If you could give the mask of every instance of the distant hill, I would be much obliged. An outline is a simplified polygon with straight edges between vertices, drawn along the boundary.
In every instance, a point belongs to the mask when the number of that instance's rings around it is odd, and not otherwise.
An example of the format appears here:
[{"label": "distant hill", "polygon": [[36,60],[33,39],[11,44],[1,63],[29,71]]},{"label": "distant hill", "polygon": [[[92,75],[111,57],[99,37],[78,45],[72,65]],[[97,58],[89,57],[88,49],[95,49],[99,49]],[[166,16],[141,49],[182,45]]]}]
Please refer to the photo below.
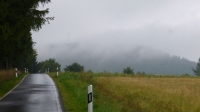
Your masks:
[{"label": "distant hill", "polygon": [[[152,74],[170,74],[179,75],[187,73],[188,74],[193,74],[192,67],[196,67],[196,63],[189,60],[185,58],[181,58],[177,56],[170,56],[169,54],[160,52],[158,51],[153,51],[153,49],[150,49],[141,47],[136,49],[135,49],[131,52],[127,53],[117,54],[109,56],[105,56],[101,55],[94,57],[90,57],[89,59],[85,58],[83,62],[79,61],[84,64],[86,68],[91,69],[95,71],[104,71],[104,70],[112,72],[122,72],[123,68],[130,66],[132,69],[133,67],[135,72],[141,71],[140,72],[144,71],[145,73]],[[151,53],[146,52],[148,51],[151,51]]]},{"label": "distant hill", "polygon": [[[63,66],[61,67],[65,67],[65,65],[69,65],[74,62],[77,62],[85,67],[86,70],[91,70],[95,72],[109,71],[110,72],[119,72],[121,73],[123,69],[124,68],[129,66],[134,69],[135,72],[139,72],[137,71],[144,72],[150,74],[168,74],[179,75],[187,73],[187,74],[193,74],[192,67],[196,67],[196,63],[185,58],[183,58],[176,56],[171,56],[170,54],[151,48],[147,47],[139,46],[132,48],[120,50],[120,52],[118,48],[119,46],[114,49],[103,49],[89,50],[85,48],[85,49],[80,46],[73,45],[69,45],[73,47],[70,49],[66,49],[66,52],[59,52],[54,54],[58,54],[53,57]],[[60,50],[61,48],[63,49],[65,47],[61,47]]]}]

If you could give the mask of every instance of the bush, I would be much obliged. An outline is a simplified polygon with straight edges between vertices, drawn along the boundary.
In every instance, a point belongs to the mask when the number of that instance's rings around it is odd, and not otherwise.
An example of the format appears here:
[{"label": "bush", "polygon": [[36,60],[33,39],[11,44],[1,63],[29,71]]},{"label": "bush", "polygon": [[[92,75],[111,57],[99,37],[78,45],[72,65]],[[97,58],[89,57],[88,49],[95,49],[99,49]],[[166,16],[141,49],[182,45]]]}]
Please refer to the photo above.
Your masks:
[{"label": "bush", "polygon": [[134,69],[132,69],[129,67],[125,68],[123,70],[124,75],[125,74],[134,74]]},{"label": "bush", "polygon": [[79,64],[75,62],[74,63],[70,65],[65,67],[64,69],[65,73],[66,71],[75,72],[83,72],[84,70],[84,66],[82,66]]}]

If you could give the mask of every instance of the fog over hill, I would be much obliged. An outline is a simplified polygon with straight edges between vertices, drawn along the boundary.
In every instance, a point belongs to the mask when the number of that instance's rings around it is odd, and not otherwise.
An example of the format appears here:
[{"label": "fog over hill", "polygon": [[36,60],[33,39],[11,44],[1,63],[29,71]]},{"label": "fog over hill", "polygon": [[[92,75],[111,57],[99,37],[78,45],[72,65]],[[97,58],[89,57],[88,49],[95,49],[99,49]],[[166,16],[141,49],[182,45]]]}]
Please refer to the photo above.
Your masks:
[{"label": "fog over hill", "polygon": [[[38,62],[50,58],[55,58],[63,67],[72,63],[77,62],[85,66],[86,70],[90,69],[94,71],[102,71],[106,70],[112,72],[122,72],[123,68],[129,66],[135,69],[135,71],[145,71],[146,73],[165,74],[173,74],[192,73],[191,67],[195,67],[195,63],[188,60],[197,61],[200,55],[199,49],[200,47],[199,40],[200,42],[200,6],[199,8],[200,1],[198,0],[191,1],[187,0],[150,0],[152,1],[144,0],[128,0],[124,1],[120,0],[89,0],[85,1],[81,0],[56,0],[44,7],[41,7],[41,10],[47,7],[50,11],[48,15],[50,17],[54,17],[56,18],[38,32],[32,32],[33,41],[37,43],[35,47],[38,53]],[[187,59],[181,58],[186,57]]]},{"label": "fog over hill", "polygon": [[[54,58],[62,65],[62,69],[65,65],[69,65],[74,62],[77,62],[85,67],[85,70],[91,70],[95,72],[109,71],[110,72],[122,72],[123,68],[130,66],[136,72],[140,71],[141,72],[145,71],[143,72],[150,74],[171,74],[178,75],[187,73],[189,74],[193,74],[192,69],[192,67],[196,67],[196,63],[189,60],[185,58],[182,58],[178,56],[172,56],[168,53],[163,52],[159,50],[146,46],[110,46],[108,50],[106,47],[94,47],[94,45],[88,45],[76,43],[67,43],[69,44],[54,45],[52,44],[48,46],[41,48],[40,47],[39,54],[39,61],[45,60],[49,58]],[[41,49],[42,52],[40,52]]]}]

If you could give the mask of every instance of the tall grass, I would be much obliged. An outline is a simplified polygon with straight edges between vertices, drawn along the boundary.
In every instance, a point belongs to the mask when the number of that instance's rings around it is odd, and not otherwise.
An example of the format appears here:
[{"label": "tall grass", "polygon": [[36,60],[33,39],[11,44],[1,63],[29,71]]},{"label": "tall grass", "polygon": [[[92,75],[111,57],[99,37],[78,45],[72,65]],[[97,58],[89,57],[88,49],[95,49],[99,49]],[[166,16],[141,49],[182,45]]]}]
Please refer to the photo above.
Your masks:
[{"label": "tall grass", "polygon": [[67,74],[62,74],[58,77],[54,79],[60,91],[67,111],[75,111],[77,112],[86,111],[87,107],[87,87],[89,84],[93,84],[94,96],[94,111],[97,112],[196,112],[200,111],[200,105],[199,107],[200,101],[200,78],[196,77],[184,76],[167,76],[145,75],[130,75],[132,76],[124,75],[119,75],[107,74],[101,75],[103,74],[81,73],[65,73]]},{"label": "tall grass", "polygon": [[4,70],[1,70],[0,73],[0,98],[8,92],[16,85],[19,83],[25,74],[21,74],[21,73],[22,72],[18,71],[18,75],[17,79],[15,75],[15,71],[14,69],[12,70],[6,70],[8,71]]},{"label": "tall grass", "polygon": [[0,84],[14,77],[15,72],[13,71],[15,70],[11,70],[5,71],[7,70],[1,70],[0,73]]},{"label": "tall grass", "polygon": [[169,112],[198,112],[200,108],[199,103],[200,105],[200,95],[199,97],[200,91],[199,87],[200,85],[200,79],[196,78],[140,78],[120,77],[100,77],[94,81],[103,87],[98,89],[103,89],[101,94],[109,94],[111,98],[116,99],[123,102],[122,104],[123,106],[122,110],[128,112],[134,111],[151,112],[156,112],[160,111]]}]

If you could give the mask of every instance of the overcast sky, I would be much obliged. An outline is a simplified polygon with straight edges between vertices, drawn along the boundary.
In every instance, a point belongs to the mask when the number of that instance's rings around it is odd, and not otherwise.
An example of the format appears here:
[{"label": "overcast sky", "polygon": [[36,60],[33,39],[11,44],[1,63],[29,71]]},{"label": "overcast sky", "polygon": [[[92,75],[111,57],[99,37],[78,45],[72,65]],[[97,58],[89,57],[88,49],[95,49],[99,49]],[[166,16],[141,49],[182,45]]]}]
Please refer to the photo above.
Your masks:
[{"label": "overcast sky", "polygon": [[[88,52],[96,52],[105,50],[108,52],[114,50],[119,52],[128,50],[138,46],[144,46],[164,52],[183,57],[196,62],[200,56],[200,0],[52,0],[52,3],[46,5],[44,8],[49,8],[50,12],[47,16],[54,16],[55,20],[50,22],[50,24],[46,24],[39,32],[33,32],[33,40],[37,43],[35,47],[38,52],[38,60],[51,58],[55,58],[57,52],[70,52],[74,47],[78,47],[77,52],[88,49]],[[50,51],[49,48],[53,48]]]}]

